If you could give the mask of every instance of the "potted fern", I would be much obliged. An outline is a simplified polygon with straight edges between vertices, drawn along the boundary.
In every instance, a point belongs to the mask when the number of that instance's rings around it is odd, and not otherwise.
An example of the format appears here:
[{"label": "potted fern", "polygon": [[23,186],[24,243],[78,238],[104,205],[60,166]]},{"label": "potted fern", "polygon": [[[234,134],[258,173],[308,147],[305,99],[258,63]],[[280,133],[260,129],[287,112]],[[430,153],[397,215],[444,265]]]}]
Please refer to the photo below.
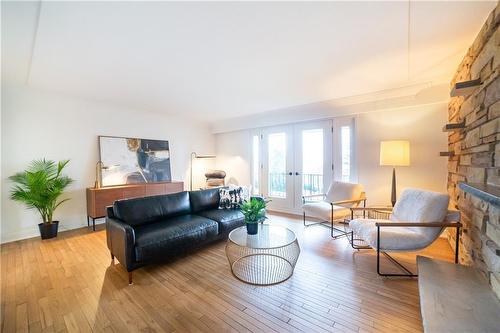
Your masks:
[{"label": "potted fern", "polygon": [[15,174],[8,178],[15,184],[11,191],[10,197],[12,200],[24,203],[27,208],[32,209],[36,209],[40,214],[43,222],[38,224],[42,240],[57,237],[58,225],[59,221],[53,221],[54,210],[70,198],[57,201],[65,190],[74,180],[62,174],[64,167],[68,164],[69,160],[57,162],[43,159],[33,161],[26,170]]},{"label": "potted fern", "polygon": [[253,197],[249,200],[245,200],[240,206],[241,212],[243,213],[245,220],[247,231],[248,234],[253,235],[257,234],[258,230],[258,223],[262,221],[267,218],[265,215],[266,211],[265,210],[267,203],[263,198]]}]

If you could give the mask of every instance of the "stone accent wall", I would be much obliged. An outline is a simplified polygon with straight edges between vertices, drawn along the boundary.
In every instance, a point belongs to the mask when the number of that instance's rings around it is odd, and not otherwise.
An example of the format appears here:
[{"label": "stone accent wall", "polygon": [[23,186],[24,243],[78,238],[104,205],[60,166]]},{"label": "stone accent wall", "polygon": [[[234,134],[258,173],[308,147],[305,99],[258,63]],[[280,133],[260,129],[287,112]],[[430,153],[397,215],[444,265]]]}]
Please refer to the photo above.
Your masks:
[{"label": "stone accent wall", "polygon": [[[465,121],[466,128],[449,133],[448,140],[449,148],[454,154],[448,160],[448,189],[453,205],[461,211],[463,226],[460,245],[460,263],[475,266],[488,278],[492,287],[500,299],[500,228],[500,208],[489,204],[459,189],[458,182],[480,183],[500,186],[500,28],[500,4],[496,9],[491,13],[459,67],[451,83],[452,88],[456,82],[480,78],[483,84],[467,97],[454,97],[450,100],[448,110],[449,123],[458,123]],[[448,233],[448,238],[453,248],[455,246],[454,231]]]}]

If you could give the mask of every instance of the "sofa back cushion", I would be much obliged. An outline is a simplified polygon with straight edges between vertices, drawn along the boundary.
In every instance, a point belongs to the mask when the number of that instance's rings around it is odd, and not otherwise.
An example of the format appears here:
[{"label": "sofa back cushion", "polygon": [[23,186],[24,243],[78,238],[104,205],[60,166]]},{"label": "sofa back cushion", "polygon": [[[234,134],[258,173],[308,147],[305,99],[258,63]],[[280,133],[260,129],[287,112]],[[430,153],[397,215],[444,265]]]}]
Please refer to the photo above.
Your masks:
[{"label": "sofa back cushion", "polygon": [[352,200],[359,199],[363,191],[362,185],[353,183],[333,181],[326,194],[326,200],[329,202],[334,202],[348,200]]},{"label": "sofa back cushion", "polygon": [[191,211],[194,213],[205,210],[213,209],[217,209],[219,205],[220,197],[218,188],[213,188],[215,189],[210,189],[194,191],[189,192],[190,201],[191,205]]},{"label": "sofa back cushion", "polygon": [[132,226],[137,226],[146,224],[170,217],[175,216],[190,214],[191,210],[190,205],[189,192],[184,191],[178,193],[163,195],[138,198],[115,201],[113,205],[113,212],[116,218],[117,218]]}]

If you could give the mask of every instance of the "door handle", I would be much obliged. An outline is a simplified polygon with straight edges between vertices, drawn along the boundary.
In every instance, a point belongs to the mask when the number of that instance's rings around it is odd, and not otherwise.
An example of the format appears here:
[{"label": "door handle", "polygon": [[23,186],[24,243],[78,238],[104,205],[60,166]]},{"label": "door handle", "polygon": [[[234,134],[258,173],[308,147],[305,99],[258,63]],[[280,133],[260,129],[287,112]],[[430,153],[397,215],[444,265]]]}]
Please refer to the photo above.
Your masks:
[{"label": "door handle", "polygon": [[290,176],[294,174],[291,172],[289,172],[288,175],[290,175]]},{"label": "door handle", "polygon": [[297,176],[301,174],[299,172],[295,172],[296,177]]}]

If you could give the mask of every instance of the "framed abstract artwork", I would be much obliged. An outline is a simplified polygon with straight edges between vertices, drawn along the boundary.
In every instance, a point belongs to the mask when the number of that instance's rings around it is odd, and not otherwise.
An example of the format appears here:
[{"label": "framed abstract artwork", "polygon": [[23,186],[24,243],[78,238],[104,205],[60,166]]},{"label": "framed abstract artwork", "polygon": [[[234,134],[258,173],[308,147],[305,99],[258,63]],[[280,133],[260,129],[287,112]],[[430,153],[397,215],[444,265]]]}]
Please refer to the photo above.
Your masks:
[{"label": "framed abstract artwork", "polygon": [[169,142],[165,140],[156,140],[136,138],[130,138],[106,136],[98,136],[100,159],[102,166],[102,176],[101,181],[103,186],[107,186],[142,183],[167,182],[171,181],[170,153]]}]

